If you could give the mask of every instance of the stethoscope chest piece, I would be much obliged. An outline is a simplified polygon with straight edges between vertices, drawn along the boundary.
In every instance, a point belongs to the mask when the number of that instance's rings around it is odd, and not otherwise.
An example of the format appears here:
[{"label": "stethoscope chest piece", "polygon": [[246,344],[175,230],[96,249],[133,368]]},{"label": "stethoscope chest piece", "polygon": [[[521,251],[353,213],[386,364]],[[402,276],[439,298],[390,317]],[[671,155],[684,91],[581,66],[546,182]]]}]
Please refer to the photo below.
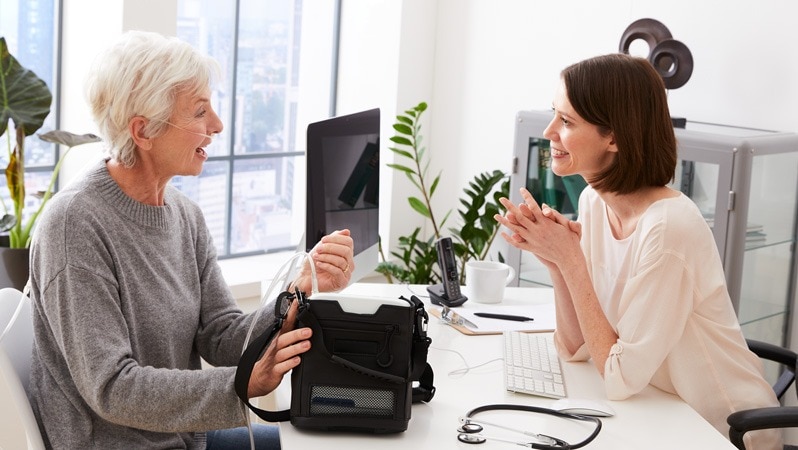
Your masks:
[{"label": "stethoscope chest piece", "polygon": [[476,431],[474,432],[463,432],[458,434],[458,440],[465,443],[472,444],[480,444],[485,443],[487,439],[483,436],[478,434],[472,434],[478,432]]},{"label": "stethoscope chest piece", "polygon": [[460,433],[478,433],[482,431],[483,431],[483,427],[477,423],[473,423],[469,422],[464,424],[456,430]]}]

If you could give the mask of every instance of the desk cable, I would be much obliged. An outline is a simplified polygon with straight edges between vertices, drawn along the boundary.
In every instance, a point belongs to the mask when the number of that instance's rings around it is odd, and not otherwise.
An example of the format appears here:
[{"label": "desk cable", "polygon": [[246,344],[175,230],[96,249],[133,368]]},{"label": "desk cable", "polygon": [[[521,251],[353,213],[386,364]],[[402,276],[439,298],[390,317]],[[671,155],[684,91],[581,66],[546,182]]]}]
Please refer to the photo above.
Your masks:
[{"label": "desk cable", "polygon": [[443,348],[432,346],[430,346],[430,349],[449,352],[453,353],[459,356],[463,362],[464,367],[450,371],[446,375],[453,376],[463,376],[467,374],[470,370],[476,369],[498,361],[503,361],[503,358],[497,358],[486,361],[476,365],[470,366],[468,362],[464,356],[459,352],[455,350]]},{"label": "desk cable", "polygon": [[[498,361],[503,361],[503,358],[495,358],[473,366],[469,365],[465,357],[459,352],[455,350],[431,346],[430,349],[450,352],[459,356],[463,362],[464,367],[451,371],[446,375],[453,376],[465,376],[470,370],[479,368]],[[405,284],[406,287],[411,294],[421,298],[429,298],[429,295],[425,294],[420,294],[413,291],[410,284]]]},{"label": "desk cable", "polygon": [[405,282],[406,283],[402,283],[407,289],[410,293],[410,294],[420,298],[425,298],[429,299],[429,295],[425,292],[424,294],[417,293],[412,289],[410,284]]}]

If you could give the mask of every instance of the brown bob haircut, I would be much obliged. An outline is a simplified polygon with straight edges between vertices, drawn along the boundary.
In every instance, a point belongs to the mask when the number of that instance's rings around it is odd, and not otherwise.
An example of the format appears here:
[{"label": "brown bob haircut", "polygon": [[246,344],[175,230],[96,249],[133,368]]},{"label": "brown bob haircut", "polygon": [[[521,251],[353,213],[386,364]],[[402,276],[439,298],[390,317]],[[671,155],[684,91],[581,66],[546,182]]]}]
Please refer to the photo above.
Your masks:
[{"label": "brown bob haircut", "polygon": [[612,165],[594,179],[588,181],[597,190],[622,194],[626,194],[644,187],[666,185],[673,179],[677,160],[677,145],[668,108],[666,92],[663,80],[648,60],[619,53],[594,57],[572,65],[564,69],[561,74],[570,103],[584,120],[599,127],[599,131],[605,136],[612,133],[618,150],[616,158]]}]

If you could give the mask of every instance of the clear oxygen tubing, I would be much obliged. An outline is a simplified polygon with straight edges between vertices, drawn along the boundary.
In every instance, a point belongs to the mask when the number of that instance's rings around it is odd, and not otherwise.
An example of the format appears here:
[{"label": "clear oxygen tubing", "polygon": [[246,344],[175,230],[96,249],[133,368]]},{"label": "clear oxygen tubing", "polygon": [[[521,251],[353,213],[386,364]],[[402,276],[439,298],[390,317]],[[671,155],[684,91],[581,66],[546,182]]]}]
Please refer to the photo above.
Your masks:
[{"label": "clear oxygen tubing", "polygon": [[[298,252],[282,265],[264,293],[261,298],[259,306],[252,321],[251,321],[242,349],[242,355],[248,345],[250,340],[256,323],[257,323],[264,308],[270,299],[276,298],[273,294],[278,286],[282,286],[281,291],[289,287],[290,283],[295,280],[305,261],[308,262],[311,272],[311,295],[318,293],[318,285],[315,264],[309,252]],[[242,410],[245,416],[249,437],[251,450],[255,450],[255,445],[249,411],[246,406],[242,402]]]}]

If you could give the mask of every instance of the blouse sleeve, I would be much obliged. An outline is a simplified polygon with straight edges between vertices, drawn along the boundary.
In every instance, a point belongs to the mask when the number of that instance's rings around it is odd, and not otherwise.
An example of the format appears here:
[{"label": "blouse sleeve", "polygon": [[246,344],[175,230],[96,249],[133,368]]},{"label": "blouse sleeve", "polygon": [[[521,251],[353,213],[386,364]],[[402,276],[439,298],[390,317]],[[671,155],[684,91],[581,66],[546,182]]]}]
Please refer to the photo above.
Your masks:
[{"label": "blouse sleeve", "polygon": [[624,399],[639,392],[647,385],[681,337],[696,298],[693,278],[683,258],[672,252],[661,252],[648,264],[643,263],[641,269],[628,281],[620,299],[616,313],[618,340],[611,348],[605,364],[605,385],[608,398],[615,400]]}]

